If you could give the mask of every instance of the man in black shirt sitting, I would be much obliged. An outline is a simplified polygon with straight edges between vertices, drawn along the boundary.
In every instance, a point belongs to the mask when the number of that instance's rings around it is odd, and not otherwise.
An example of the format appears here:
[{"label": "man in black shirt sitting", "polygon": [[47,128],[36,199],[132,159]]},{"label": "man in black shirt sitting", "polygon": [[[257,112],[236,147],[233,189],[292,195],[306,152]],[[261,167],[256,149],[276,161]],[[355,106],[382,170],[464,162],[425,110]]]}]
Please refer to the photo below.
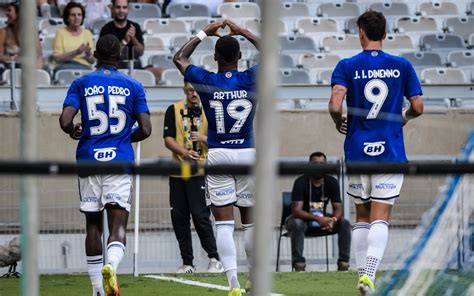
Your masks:
[{"label": "man in black shirt sitting", "polygon": [[[325,233],[328,234],[337,233],[339,250],[338,267],[338,271],[346,271],[349,267],[351,236],[351,226],[349,221],[343,218],[343,212],[338,181],[334,177],[327,175],[316,175],[312,176],[304,175],[297,178],[294,183],[292,193],[292,213],[285,222],[286,227],[290,233],[291,238],[292,260],[292,264],[295,271],[304,271],[306,266],[305,259],[303,255],[304,240],[305,234]],[[326,163],[327,159],[325,154],[321,152],[313,152],[309,158],[310,162],[317,163]],[[333,213],[327,213],[326,208],[330,200]]]},{"label": "man in black shirt sitting", "polygon": [[119,68],[128,68],[127,60],[134,58],[134,69],[142,69],[142,66],[139,57],[143,55],[144,51],[144,43],[143,34],[139,24],[132,21],[128,20],[128,0],[112,0],[112,7],[113,21],[110,22],[103,26],[100,32],[100,37],[109,34],[115,35],[120,40],[122,53],[119,65]]}]

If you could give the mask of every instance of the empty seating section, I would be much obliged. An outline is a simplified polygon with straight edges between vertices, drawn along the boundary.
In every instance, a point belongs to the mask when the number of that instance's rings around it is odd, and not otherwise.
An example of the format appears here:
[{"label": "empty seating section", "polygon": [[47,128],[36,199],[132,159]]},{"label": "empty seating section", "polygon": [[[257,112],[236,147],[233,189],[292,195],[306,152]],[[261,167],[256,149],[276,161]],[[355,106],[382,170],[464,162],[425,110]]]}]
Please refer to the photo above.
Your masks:
[{"label": "empty seating section", "polygon": [[59,85],[65,86],[71,84],[74,80],[83,76],[93,71],[91,70],[58,70],[55,74],[54,78],[54,82]]},{"label": "empty seating section", "polygon": [[416,50],[415,45],[414,47],[413,41],[408,35],[400,34],[387,34],[386,38],[383,43],[383,49],[393,54],[399,54],[405,52],[412,52]]},{"label": "empty seating section", "polygon": [[[39,87],[46,87],[51,85],[51,79],[49,73],[46,71],[41,69],[37,69],[36,72],[36,85]],[[13,78],[15,81],[15,86],[20,88],[21,84],[21,69],[15,69]],[[2,74],[2,79],[6,84],[7,85],[11,85],[11,71],[10,69],[6,69]]]},{"label": "empty seating section", "polygon": [[296,21],[296,27],[299,34],[307,35],[311,34],[330,33],[336,33],[340,32],[337,21],[333,19],[325,18],[301,18]]},{"label": "empty seating section", "polygon": [[161,12],[160,8],[156,5],[155,4],[141,3],[130,3],[129,5],[128,14],[128,18],[133,19],[131,20],[137,19],[161,18]]},{"label": "empty seating section", "polygon": [[457,5],[453,2],[443,1],[425,1],[427,2],[422,2],[418,3],[417,11],[417,15],[426,16],[444,15],[442,16],[450,15],[458,15],[459,13]]},{"label": "empty seating section", "polygon": [[306,3],[302,3],[282,2],[281,9],[281,17],[287,19],[291,18],[308,17],[314,16],[314,13],[311,13],[309,7]]},{"label": "empty seating section", "polygon": [[[258,19],[248,19],[250,20],[245,20],[243,23],[243,27],[244,27],[249,30],[254,34],[258,36],[260,35],[260,31],[261,21]],[[288,34],[288,30],[287,25],[283,20],[278,20],[278,33],[282,35],[286,35]]]}]

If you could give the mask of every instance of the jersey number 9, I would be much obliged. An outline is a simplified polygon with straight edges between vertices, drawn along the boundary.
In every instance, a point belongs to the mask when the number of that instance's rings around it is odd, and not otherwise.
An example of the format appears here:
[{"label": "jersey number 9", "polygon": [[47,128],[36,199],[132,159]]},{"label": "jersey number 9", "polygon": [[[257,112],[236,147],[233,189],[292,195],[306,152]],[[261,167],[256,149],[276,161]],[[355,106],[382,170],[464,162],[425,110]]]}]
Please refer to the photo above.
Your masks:
[{"label": "jersey number 9", "polygon": [[[368,81],[364,89],[364,95],[367,100],[373,104],[366,118],[367,119],[376,119],[388,95],[388,88],[386,84],[383,80],[377,79],[373,79]],[[378,91],[374,94],[375,89]]]}]

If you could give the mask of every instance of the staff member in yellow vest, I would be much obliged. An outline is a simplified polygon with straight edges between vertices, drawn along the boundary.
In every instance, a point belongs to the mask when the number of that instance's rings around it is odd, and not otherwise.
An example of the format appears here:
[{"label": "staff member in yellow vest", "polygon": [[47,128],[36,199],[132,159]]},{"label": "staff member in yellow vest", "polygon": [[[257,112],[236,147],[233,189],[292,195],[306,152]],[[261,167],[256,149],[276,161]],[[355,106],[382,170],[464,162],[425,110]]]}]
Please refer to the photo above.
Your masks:
[{"label": "staff member in yellow vest", "polygon": [[[170,190],[171,217],[174,230],[179,246],[183,262],[183,266],[178,269],[177,273],[192,273],[196,271],[193,262],[193,253],[190,220],[191,215],[202,246],[207,253],[210,261],[206,272],[223,272],[222,266],[219,261],[214,233],[210,219],[210,211],[206,204],[205,197],[205,181],[203,172],[199,172],[186,180],[178,176],[170,176],[169,180]],[[190,161],[205,162],[207,151],[207,135],[208,123],[202,110],[199,96],[190,83],[185,82],[184,87],[185,99],[169,106],[165,114],[163,135],[165,146],[173,152],[173,158],[180,162],[186,160]]]}]

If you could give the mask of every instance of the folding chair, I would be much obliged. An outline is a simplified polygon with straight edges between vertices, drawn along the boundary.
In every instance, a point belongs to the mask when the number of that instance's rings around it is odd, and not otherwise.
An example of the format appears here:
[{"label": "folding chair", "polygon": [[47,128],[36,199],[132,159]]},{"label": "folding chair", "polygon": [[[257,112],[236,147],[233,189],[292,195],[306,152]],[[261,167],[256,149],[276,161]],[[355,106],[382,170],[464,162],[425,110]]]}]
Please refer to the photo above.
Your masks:
[{"label": "folding chair", "polygon": [[[276,267],[276,272],[279,272],[279,267],[281,243],[281,237],[289,237],[289,232],[282,233],[284,227],[285,221],[290,214],[291,216],[291,207],[292,203],[291,192],[282,192],[282,211],[280,227],[278,242],[277,254]],[[336,234],[337,233],[312,233],[307,231],[305,234],[305,238],[308,237],[318,237],[325,236],[326,262],[326,271],[329,272],[329,264],[328,241],[328,236]]]}]

